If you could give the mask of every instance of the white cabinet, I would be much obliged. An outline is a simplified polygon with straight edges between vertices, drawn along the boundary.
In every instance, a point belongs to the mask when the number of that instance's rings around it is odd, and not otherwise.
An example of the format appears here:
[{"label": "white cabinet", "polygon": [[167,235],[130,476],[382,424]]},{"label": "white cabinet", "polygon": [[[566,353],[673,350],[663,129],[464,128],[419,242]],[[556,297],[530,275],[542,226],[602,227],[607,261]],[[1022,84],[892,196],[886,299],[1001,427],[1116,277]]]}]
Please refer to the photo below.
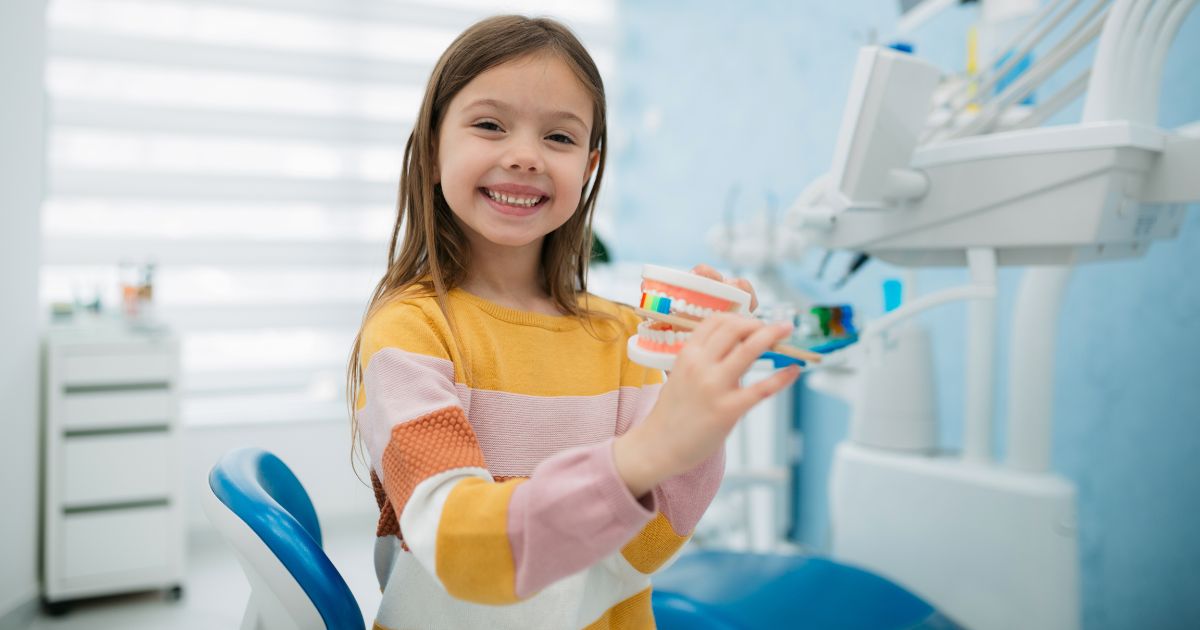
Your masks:
[{"label": "white cabinet", "polygon": [[163,588],[178,596],[183,578],[184,546],[181,435],[178,422],[179,340],[169,332],[138,330],[114,322],[52,327],[45,335],[43,385],[44,401],[42,559],[43,596],[50,609],[61,609],[66,600],[123,592]]}]

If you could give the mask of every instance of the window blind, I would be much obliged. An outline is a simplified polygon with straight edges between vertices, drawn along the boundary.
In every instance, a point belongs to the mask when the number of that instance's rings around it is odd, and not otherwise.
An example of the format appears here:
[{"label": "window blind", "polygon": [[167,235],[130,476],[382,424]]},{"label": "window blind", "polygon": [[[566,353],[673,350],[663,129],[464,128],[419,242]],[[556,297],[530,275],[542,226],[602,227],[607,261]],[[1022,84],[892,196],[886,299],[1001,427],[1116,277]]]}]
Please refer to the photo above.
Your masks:
[{"label": "window blind", "polygon": [[53,0],[47,4],[47,195],[43,205],[42,302],[101,299],[108,309],[117,308],[119,264],[155,263],[155,315],[181,335],[183,348],[183,422],[190,424],[344,420],[344,366],[371,288],[383,272],[403,147],[434,61],[458,33],[478,19],[498,12],[553,16],[573,28],[596,59],[607,84],[612,85],[616,0],[499,2],[491,0],[456,0],[425,3],[384,0]]}]

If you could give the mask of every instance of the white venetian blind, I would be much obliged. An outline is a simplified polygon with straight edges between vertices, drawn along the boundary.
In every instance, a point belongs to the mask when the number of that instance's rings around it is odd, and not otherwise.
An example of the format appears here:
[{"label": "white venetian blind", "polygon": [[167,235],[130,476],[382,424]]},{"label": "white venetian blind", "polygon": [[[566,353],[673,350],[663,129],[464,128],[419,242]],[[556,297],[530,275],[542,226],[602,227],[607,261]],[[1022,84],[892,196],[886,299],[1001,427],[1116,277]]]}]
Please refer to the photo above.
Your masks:
[{"label": "white venetian blind", "polygon": [[423,3],[383,0],[53,0],[48,3],[48,186],[43,211],[42,301],[101,298],[109,309],[117,307],[118,263],[154,262],[156,314],[182,335],[184,372],[183,421],[192,424],[344,419],[344,369],[350,346],[371,289],[383,271],[403,148],[432,64],[454,37],[472,22],[491,14],[509,12],[556,17],[576,30],[611,86],[616,0],[496,2],[489,0],[458,0]]}]

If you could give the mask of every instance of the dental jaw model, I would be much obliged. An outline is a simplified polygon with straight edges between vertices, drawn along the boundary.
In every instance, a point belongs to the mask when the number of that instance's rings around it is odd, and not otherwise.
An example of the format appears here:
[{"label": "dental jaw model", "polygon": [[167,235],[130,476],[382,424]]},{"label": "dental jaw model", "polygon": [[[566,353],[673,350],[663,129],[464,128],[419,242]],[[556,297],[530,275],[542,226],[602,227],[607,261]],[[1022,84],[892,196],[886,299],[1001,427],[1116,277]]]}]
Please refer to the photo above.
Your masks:
[{"label": "dental jaw model", "polygon": [[643,271],[642,294],[640,305],[642,311],[667,317],[646,319],[638,327],[638,333],[628,340],[628,353],[631,359],[640,364],[657,369],[670,369],[678,353],[692,333],[688,324],[697,324],[705,318],[719,312],[726,312],[749,316],[750,294],[729,285],[690,273],[654,265],[645,265]]}]

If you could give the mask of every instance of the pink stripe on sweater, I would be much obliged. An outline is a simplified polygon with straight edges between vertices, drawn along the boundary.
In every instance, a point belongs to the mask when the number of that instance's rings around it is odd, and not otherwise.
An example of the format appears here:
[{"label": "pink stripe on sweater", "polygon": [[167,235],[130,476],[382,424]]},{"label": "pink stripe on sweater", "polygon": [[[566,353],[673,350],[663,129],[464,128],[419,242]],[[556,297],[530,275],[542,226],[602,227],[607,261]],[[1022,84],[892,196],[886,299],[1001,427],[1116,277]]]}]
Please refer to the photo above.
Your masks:
[{"label": "pink stripe on sweater", "polygon": [[515,490],[510,501],[507,523],[515,564],[517,597],[526,598],[555,581],[584,569],[617,550],[641,530],[655,514],[654,494],[648,495],[650,505],[644,505],[634,498],[616,471],[611,440],[563,452],[538,466],[529,480]]},{"label": "pink stripe on sweater", "polygon": [[725,462],[724,448],[721,448],[694,469],[660,483],[654,492],[659,508],[667,518],[674,532],[680,536],[690,536],[715,496],[723,478]]},{"label": "pink stripe on sweater", "polygon": [[543,461],[565,449],[599,442],[619,434],[643,417],[656,400],[660,386],[626,387],[596,396],[541,397],[486,390],[471,389],[454,381],[454,368],[451,361],[386,347],[373,355],[364,378],[367,399],[365,407],[359,412],[360,425],[370,453],[382,453],[390,439],[392,426],[451,405],[462,405],[475,432],[489,471],[497,477],[526,477]]},{"label": "pink stripe on sweater", "polygon": [[623,435],[632,426],[643,421],[657,401],[662,387],[662,383],[645,385],[640,388],[626,387],[621,387],[621,400],[618,411],[616,435]]},{"label": "pink stripe on sweater", "polygon": [[455,385],[453,365],[450,361],[393,348],[383,348],[372,355],[363,377],[363,385],[366,396],[364,407],[357,412],[359,424],[368,451],[372,457],[373,469],[382,473],[380,458],[390,442],[394,426],[450,406],[470,407],[470,392],[464,387]]},{"label": "pink stripe on sweater", "polygon": [[484,390],[472,390],[472,406],[467,415],[474,429],[489,470],[495,476],[529,476],[538,464],[567,448],[598,443],[614,436],[618,395],[616,391],[596,396],[539,397]]},{"label": "pink stripe on sweater", "polygon": [[[657,504],[670,523],[674,532],[682,537],[690,535],[715,496],[723,478],[725,463],[724,446],[691,470],[662,482],[655,488],[654,493]],[[643,423],[656,401],[662,385],[655,385],[654,397],[645,402],[645,408],[638,410],[631,426]]]},{"label": "pink stripe on sweater", "polygon": [[596,443],[621,434],[633,423],[640,420],[657,398],[659,386],[653,385],[642,388],[628,387],[596,396],[539,397],[484,390],[471,390],[468,417],[476,433],[489,470],[495,476],[529,476],[537,465],[559,452],[568,448]]}]

